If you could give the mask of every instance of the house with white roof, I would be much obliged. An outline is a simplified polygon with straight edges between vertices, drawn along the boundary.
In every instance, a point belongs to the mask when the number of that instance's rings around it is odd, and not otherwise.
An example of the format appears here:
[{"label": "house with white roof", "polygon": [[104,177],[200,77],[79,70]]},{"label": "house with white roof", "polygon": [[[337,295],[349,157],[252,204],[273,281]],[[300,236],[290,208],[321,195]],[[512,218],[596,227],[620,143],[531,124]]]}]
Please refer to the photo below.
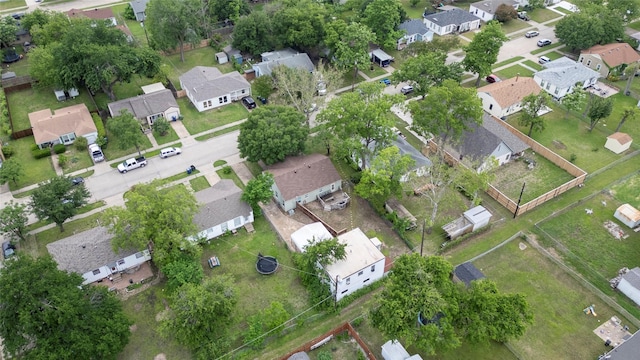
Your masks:
[{"label": "house with white roof", "polygon": [[495,19],[495,14],[498,7],[504,4],[511,6],[517,10],[520,4],[516,1],[512,0],[485,0],[483,1],[478,1],[471,4],[469,8],[469,12],[479,18],[486,22]]},{"label": "house with white roof", "polygon": [[270,75],[275,68],[281,65],[291,68],[299,68],[307,70],[312,73],[315,68],[309,57],[306,53],[300,53],[290,48],[285,48],[285,49],[269,52],[261,53],[262,62],[252,65],[256,78],[265,75]]},{"label": "house with white roof", "polygon": [[223,106],[242,99],[243,97],[251,95],[251,85],[239,72],[235,71],[224,74],[215,67],[196,66],[179,77],[180,85],[193,105],[201,112]]},{"label": "house with white roof", "polygon": [[399,30],[404,31],[404,35],[397,41],[397,50],[402,50],[407,46],[415,42],[430,42],[433,38],[434,33],[428,29],[424,23],[421,19],[409,19],[400,24],[398,27]]},{"label": "house with white roof", "polygon": [[492,83],[477,89],[478,96],[482,101],[482,106],[485,111],[498,118],[502,118],[522,110],[522,100],[529,95],[537,95],[542,91],[540,87],[533,78],[517,76],[513,78],[508,79],[498,82]]},{"label": "house with white roof", "polygon": [[585,66],[566,57],[563,57],[544,64],[545,69],[539,71],[534,74],[534,79],[539,86],[553,97],[559,99],[572,92],[576,84],[581,83],[583,88],[587,88],[597,83],[600,73]]},{"label": "house with white roof", "polygon": [[423,15],[423,19],[424,23],[428,29],[441,36],[452,33],[459,33],[478,29],[480,28],[481,20],[473,14],[458,8],[454,8],[446,11]]}]

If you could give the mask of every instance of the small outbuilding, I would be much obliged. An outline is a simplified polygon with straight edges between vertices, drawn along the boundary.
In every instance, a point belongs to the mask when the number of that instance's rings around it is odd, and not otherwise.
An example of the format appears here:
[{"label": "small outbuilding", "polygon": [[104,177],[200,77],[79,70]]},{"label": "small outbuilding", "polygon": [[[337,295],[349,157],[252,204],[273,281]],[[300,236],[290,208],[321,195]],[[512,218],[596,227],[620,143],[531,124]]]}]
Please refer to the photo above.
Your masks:
[{"label": "small outbuilding", "polygon": [[640,226],[640,211],[629,204],[624,204],[617,208],[614,214],[614,217],[630,228],[635,228]]},{"label": "small outbuilding", "polygon": [[452,240],[467,233],[473,232],[482,228],[488,225],[492,215],[487,209],[482,206],[477,206],[463,213],[463,216],[447,224],[442,227],[446,233],[448,238]]},{"label": "small outbuilding", "polygon": [[224,52],[219,52],[215,54],[216,59],[219,64],[224,64],[228,62],[228,57],[226,53]]},{"label": "small outbuilding", "polygon": [[633,140],[628,134],[620,132],[616,132],[608,136],[605,144],[605,148],[617,154],[619,154],[629,149]]},{"label": "small outbuilding", "polygon": [[333,237],[323,224],[319,222],[314,223],[305,225],[291,234],[291,240],[295,247],[298,252],[304,252],[306,247],[310,242],[314,241],[318,242],[326,240],[332,239]]},{"label": "small outbuilding", "polygon": [[470,286],[471,282],[477,280],[484,279],[485,275],[470,262],[467,262],[457,266],[454,270],[453,275],[454,280],[465,283],[466,287]]},{"label": "small outbuilding", "polygon": [[640,267],[635,267],[622,276],[621,280],[617,286],[617,289],[628,297],[638,305],[640,305]]},{"label": "small outbuilding", "polygon": [[390,55],[385,52],[381,49],[376,49],[369,53],[372,62],[376,63],[377,64],[381,67],[386,67],[390,65],[394,60],[394,58]]},{"label": "small outbuilding", "polygon": [[422,360],[422,358],[419,354],[411,355],[408,352],[401,343],[397,340],[390,340],[381,346],[381,353],[384,360]]}]

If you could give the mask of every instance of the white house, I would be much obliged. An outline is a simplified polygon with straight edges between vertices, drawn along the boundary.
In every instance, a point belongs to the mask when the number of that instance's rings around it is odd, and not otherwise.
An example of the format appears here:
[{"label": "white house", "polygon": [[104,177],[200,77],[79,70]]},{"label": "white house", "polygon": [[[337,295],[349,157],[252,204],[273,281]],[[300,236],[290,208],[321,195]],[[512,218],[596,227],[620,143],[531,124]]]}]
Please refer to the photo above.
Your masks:
[{"label": "white house", "polygon": [[614,217],[630,228],[634,228],[640,225],[640,211],[629,204],[623,204],[617,208],[614,214]]},{"label": "white house", "polygon": [[196,66],[184,74],[179,77],[181,87],[185,91],[187,96],[191,102],[200,112],[220,107],[243,98],[243,97],[251,95],[251,85],[239,72],[235,71],[229,73],[223,74],[215,67]]},{"label": "white house", "polygon": [[291,68],[298,68],[305,69],[311,72],[314,70],[314,66],[310,58],[306,53],[300,53],[290,48],[286,48],[281,50],[262,53],[261,55],[262,61],[252,66],[255,72],[255,76],[257,77],[265,75],[271,75],[271,72],[278,66],[282,65]]},{"label": "white house", "polygon": [[628,134],[620,132],[616,132],[608,136],[605,144],[605,148],[617,154],[619,154],[629,149],[632,143],[632,138]]},{"label": "white house", "polygon": [[119,116],[125,109],[144,125],[153,125],[155,121],[160,118],[164,118],[170,121],[177,120],[180,116],[180,109],[178,104],[171,91],[160,84],[160,87],[154,84],[143,87],[144,94],[110,103],[107,105],[110,113],[111,117]]},{"label": "white house", "polygon": [[265,171],[274,175],[274,183],[272,187],[274,199],[283,210],[287,212],[296,208],[297,203],[305,204],[308,202],[314,201],[319,197],[342,190],[342,180],[339,174],[328,157],[317,153],[311,155],[288,157],[282,162],[268,166]]},{"label": "white house", "polygon": [[198,227],[199,233],[194,237],[189,238],[190,241],[208,240],[235,230],[243,226],[248,223],[253,223],[254,219],[253,211],[249,205],[241,199],[242,194],[242,190],[234,184],[232,180],[224,179],[206,189],[196,192],[194,195],[200,206],[200,210],[194,217],[194,222]]},{"label": "white house", "polygon": [[384,360],[422,360],[422,357],[418,354],[410,355],[401,343],[397,340],[390,340],[381,346],[381,354]]},{"label": "white house", "polygon": [[111,243],[113,236],[105,227],[98,227],[79,233],[46,245],[48,251],[57,263],[60,270],[81,274],[84,279],[83,285],[102,280],[110,276],[134,269],[152,259],[149,250],[136,251],[132,250],[120,250],[117,254],[113,251]]},{"label": "white house", "polygon": [[537,95],[542,91],[540,87],[533,78],[517,76],[516,77],[493,83],[483,86],[477,89],[478,97],[481,99],[483,108],[485,111],[498,118],[502,118],[522,110],[522,100],[529,95]]},{"label": "white house", "polygon": [[618,285],[617,284],[617,289],[631,299],[635,303],[640,306],[640,268],[636,267],[629,270],[626,274],[622,275],[621,279]]},{"label": "white house", "polygon": [[325,240],[332,239],[333,237],[323,224],[319,222],[309,224],[305,225],[291,234],[291,240],[295,247],[298,252],[304,252],[304,248],[313,240],[319,242]]},{"label": "white house", "polygon": [[35,112],[29,113],[28,116],[32,129],[35,142],[38,147],[42,149],[57,144],[71,145],[77,137],[81,136],[86,138],[89,144],[95,143],[98,135],[96,126],[90,113],[85,104],[79,104],[52,111],[49,109],[40,110]]},{"label": "white house", "polygon": [[539,71],[534,74],[534,79],[539,86],[553,97],[559,99],[572,92],[574,87],[577,83],[581,83],[583,88],[589,87],[597,83],[600,73],[585,66],[566,57],[563,57],[544,64],[545,69]]},{"label": "white house", "polygon": [[428,29],[441,36],[452,33],[459,33],[479,29],[480,27],[481,20],[477,17],[468,12],[458,8],[455,8],[450,10],[424,15],[424,23]]},{"label": "white house", "polygon": [[401,50],[405,47],[415,42],[428,42],[432,41],[434,33],[428,29],[422,20],[418,19],[409,19],[400,24],[398,27],[399,30],[404,31],[405,34],[397,41],[397,50]]},{"label": "white house", "polygon": [[520,4],[516,1],[512,0],[485,0],[483,1],[479,1],[471,4],[469,8],[469,12],[479,18],[486,22],[495,19],[495,13],[499,6],[504,4],[511,6],[517,10]]}]

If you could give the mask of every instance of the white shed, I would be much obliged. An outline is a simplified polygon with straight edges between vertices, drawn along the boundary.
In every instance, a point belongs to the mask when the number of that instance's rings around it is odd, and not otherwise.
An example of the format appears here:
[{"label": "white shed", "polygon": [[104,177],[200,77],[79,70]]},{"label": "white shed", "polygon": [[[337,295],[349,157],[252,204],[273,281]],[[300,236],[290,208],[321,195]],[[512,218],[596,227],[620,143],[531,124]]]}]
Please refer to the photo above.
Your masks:
[{"label": "white shed", "polygon": [[477,206],[463,213],[464,217],[466,218],[473,224],[472,231],[475,231],[479,229],[488,225],[492,215],[487,209],[482,206]]},{"label": "white shed", "polygon": [[385,343],[382,347],[381,353],[384,360],[422,360],[422,357],[418,354],[410,356],[408,352],[401,343],[397,340],[390,340]]},{"label": "white shed", "polygon": [[447,237],[451,240],[463,235],[480,229],[488,225],[492,215],[487,209],[482,206],[477,206],[463,213],[463,216],[443,226],[442,229],[447,233]]},{"label": "white shed", "polygon": [[637,267],[630,270],[630,271],[623,275],[617,287],[617,289],[628,297],[638,305],[640,305],[640,268]]},{"label": "white shed", "polygon": [[216,59],[219,64],[224,64],[228,62],[228,57],[226,53],[224,52],[219,52],[215,54]]},{"label": "white shed", "polygon": [[629,149],[633,140],[628,134],[620,132],[616,132],[608,136],[605,144],[605,148],[608,149],[617,154],[619,154]]},{"label": "white shed", "polygon": [[322,223],[318,222],[314,222],[316,223],[309,224],[302,227],[293,233],[291,235],[291,239],[296,249],[295,250],[299,252],[304,252],[304,248],[313,240],[320,241],[327,240],[333,238],[333,237]]},{"label": "white shed", "polygon": [[640,226],[640,211],[629,204],[624,204],[617,208],[614,214],[614,217],[619,220],[624,224],[631,228],[636,228],[634,227]]}]

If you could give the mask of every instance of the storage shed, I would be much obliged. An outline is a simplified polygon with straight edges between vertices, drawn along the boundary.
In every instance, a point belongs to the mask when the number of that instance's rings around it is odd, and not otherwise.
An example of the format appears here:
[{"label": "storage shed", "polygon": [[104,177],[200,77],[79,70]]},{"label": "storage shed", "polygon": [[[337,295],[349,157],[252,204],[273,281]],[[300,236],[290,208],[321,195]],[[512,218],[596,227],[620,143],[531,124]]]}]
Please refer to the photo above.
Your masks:
[{"label": "storage shed", "polygon": [[614,214],[614,217],[619,220],[624,224],[633,229],[634,228],[640,226],[640,211],[629,204],[624,204],[617,208]]},{"label": "storage shed", "polygon": [[228,58],[226,53],[222,52],[219,52],[215,54],[216,59],[219,64],[224,64],[228,62]]},{"label": "storage shed", "polygon": [[619,154],[629,149],[633,140],[628,134],[620,132],[616,132],[608,136],[605,144],[605,148],[617,154]]},{"label": "storage shed", "polygon": [[422,360],[422,357],[418,354],[413,355],[411,356],[401,343],[397,340],[390,340],[381,346],[381,353],[384,360]]},{"label": "storage shed", "polygon": [[488,225],[492,215],[487,209],[482,206],[477,206],[463,213],[463,216],[447,224],[442,227],[446,233],[448,238],[451,240],[463,235],[480,229]]},{"label": "storage shed", "polygon": [[305,225],[296,231],[291,234],[291,239],[295,247],[298,252],[304,252],[304,248],[313,240],[317,241],[321,241],[326,240],[334,238],[333,237],[323,224],[319,222],[314,223]]},{"label": "storage shed", "polygon": [[371,61],[377,64],[382,67],[386,67],[390,65],[393,60],[394,62],[394,58],[382,50],[381,49],[377,49],[372,51],[369,55],[370,55]]},{"label": "storage shed", "polygon": [[640,268],[635,267],[623,275],[617,287],[617,289],[628,297],[638,305],[640,306]]},{"label": "storage shed", "polygon": [[466,286],[470,286],[471,282],[477,280],[484,279],[485,275],[470,262],[467,262],[457,266],[454,270],[454,280],[464,282]]}]

